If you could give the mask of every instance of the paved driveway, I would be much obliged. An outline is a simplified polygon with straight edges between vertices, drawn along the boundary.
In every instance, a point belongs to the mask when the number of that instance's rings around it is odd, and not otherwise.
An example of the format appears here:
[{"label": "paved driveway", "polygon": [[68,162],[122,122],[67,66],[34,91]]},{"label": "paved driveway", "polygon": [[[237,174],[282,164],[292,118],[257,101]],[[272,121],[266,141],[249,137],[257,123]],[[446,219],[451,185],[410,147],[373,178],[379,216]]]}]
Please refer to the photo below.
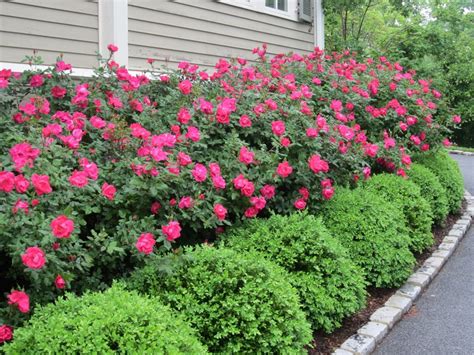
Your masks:
[{"label": "paved driveway", "polygon": [[[425,292],[416,303],[414,307],[404,319],[396,325],[392,331],[376,350],[375,354],[382,355],[474,355],[474,225],[470,230],[442,270]],[[465,178],[465,188],[474,195],[474,156],[452,155],[458,162]]]}]

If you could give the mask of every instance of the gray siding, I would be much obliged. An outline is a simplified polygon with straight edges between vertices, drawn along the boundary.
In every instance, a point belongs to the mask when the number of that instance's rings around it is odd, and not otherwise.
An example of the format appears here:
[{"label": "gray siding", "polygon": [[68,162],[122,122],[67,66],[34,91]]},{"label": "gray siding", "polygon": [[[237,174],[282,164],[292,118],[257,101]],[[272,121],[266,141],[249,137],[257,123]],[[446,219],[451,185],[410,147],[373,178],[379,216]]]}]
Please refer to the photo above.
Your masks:
[{"label": "gray siding", "polygon": [[273,54],[292,51],[305,53],[313,50],[313,35],[311,25],[252,11],[212,0],[129,0],[129,67],[133,69],[147,68],[146,59],[151,58],[156,59],[158,65],[163,64],[174,67],[181,61],[185,60],[206,68],[213,67],[220,57],[239,56],[249,59],[256,58],[250,51],[255,47],[259,46],[263,43],[268,43],[268,53]]},{"label": "gray siding", "polygon": [[35,48],[46,64],[53,64],[60,53],[64,53],[64,60],[70,63],[75,67],[90,68],[97,65],[96,56],[98,49],[98,6],[96,2],[81,0],[17,0],[6,2],[0,2],[0,62],[6,62],[19,63],[27,55],[31,55]]}]

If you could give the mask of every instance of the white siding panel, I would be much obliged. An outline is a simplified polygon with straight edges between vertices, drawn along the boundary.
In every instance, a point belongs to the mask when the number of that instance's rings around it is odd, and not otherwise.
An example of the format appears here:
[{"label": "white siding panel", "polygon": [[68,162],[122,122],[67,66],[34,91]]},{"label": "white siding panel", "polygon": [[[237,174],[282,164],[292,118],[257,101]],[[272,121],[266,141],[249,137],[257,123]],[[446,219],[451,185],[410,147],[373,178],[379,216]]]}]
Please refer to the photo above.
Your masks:
[{"label": "white siding panel", "polygon": [[[148,10],[153,10],[169,14],[178,15],[184,23],[189,18],[198,19],[202,21],[201,26],[195,29],[206,28],[211,31],[213,30],[213,24],[220,24],[233,27],[251,30],[257,32],[277,35],[294,40],[295,42],[304,41],[312,43],[313,38],[312,33],[308,30],[312,27],[308,24],[299,23],[292,21],[265,14],[259,13],[229,5],[206,0],[197,0],[195,6],[191,6],[167,0],[152,1],[148,0],[129,0],[130,7],[136,7]],[[209,2],[212,6],[228,8],[231,11],[240,10],[244,11],[250,15],[256,15],[261,18],[268,18],[269,22],[256,21],[250,18],[237,16],[233,13],[217,12],[200,7]],[[281,22],[294,24],[295,28],[280,26]],[[143,19],[149,19],[146,15]]]},{"label": "white siding panel", "polygon": [[174,50],[156,46],[148,47],[137,45],[129,45],[129,58],[132,62],[140,64],[140,66],[135,68],[145,68],[149,66],[146,62],[146,58],[152,58],[162,62],[169,63],[169,67],[176,67],[179,62],[186,61],[201,66],[214,67],[220,57],[209,55],[196,53],[194,52],[188,52],[181,50]]},{"label": "white siding panel", "polygon": [[70,12],[74,12],[93,15],[97,15],[98,11],[97,5],[96,1],[80,0],[14,0],[10,3],[16,3],[20,4],[29,5],[36,8],[40,7],[52,9],[56,9],[65,11]]},{"label": "white siding panel", "polygon": [[196,64],[212,68],[219,58],[240,56],[250,60],[256,59],[250,50],[264,43],[268,43],[268,54],[274,54],[284,52],[310,52],[313,48],[313,35],[310,25],[244,9],[210,0],[191,1],[187,0],[129,0],[129,34],[130,68],[141,68],[146,67],[146,58],[154,58],[171,67],[184,60]]},{"label": "white siding panel", "polygon": [[202,36],[198,42],[191,39],[182,39],[177,37],[171,38],[158,35],[130,32],[129,35],[129,41],[137,46],[156,48],[164,48],[175,51],[183,51],[191,53],[195,53],[201,55],[214,56],[215,58],[226,57],[247,57],[252,47],[250,45],[250,49],[233,47],[226,45],[216,45],[206,36]]},{"label": "white siding panel", "polygon": [[38,50],[38,54],[44,60],[45,64],[53,64],[56,58],[62,53],[65,60],[69,62],[75,67],[88,68],[96,65],[96,53],[98,49],[98,29],[97,2],[83,0],[15,0],[17,1],[0,2],[0,61],[18,63],[27,55],[31,55],[34,50]]},{"label": "white siding panel", "polygon": [[162,13],[155,11],[148,15],[146,21],[140,19],[148,10],[135,8],[131,11],[134,15],[129,15],[129,31],[138,32],[181,38],[187,38],[198,41],[206,40],[217,45],[230,45],[239,48],[248,50],[265,43],[269,44],[269,49],[273,52],[304,51],[312,51],[313,41],[296,41],[287,38],[226,25],[213,23],[209,27],[204,25],[202,20],[194,19],[187,19],[184,21],[179,21],[180,17],[176,15]]},{"label": "white siding panel", "polygon": [[97,41],[98,35],[97,29],[87,28],[61,24],[20,18],[10,17],[0,15],[0,32],[7,32],[37,36],[56,38],[61,38],[71,40],[72,37],[76,40],[94,43]]},{"label": "white siding panel", "polygon": [[[32,49],[28,49],[13,47],[4,47],[0,49],[0,62],[20,63],[23,58],[27,55],[32,55]],[[77,66],[73,64],[73,67],[88,68],[98,67],[98,64],[95,58],[89,55],[70,53],[64,53],[62,59],[68,63],[84,63],[85,65],[81,66]],[[52,65],[56,62],[56,58],[60,55],[60,52],[54,51],[40,50],[38,54],[42,59],[45,65]]]},{"label": "white siding panel", "polygon": [[80,27],[87,27],[97,29],[98,27],[98,23],[97,14],[93,15],[74,12],[68,12],[52,8],[48,8],[36,6],[33,7],[28,5],[12,2],[4,3],[0,2],[0,15],[36,20],[53,23],[73,25]]}]

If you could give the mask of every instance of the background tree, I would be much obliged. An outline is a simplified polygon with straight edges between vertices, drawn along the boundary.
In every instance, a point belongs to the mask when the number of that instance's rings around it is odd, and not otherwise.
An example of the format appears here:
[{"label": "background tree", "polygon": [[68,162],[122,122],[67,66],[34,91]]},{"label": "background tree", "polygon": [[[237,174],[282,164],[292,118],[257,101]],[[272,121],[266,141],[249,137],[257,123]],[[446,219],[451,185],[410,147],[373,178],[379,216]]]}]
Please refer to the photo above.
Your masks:
[{"label": "background tree", "polygon": [[444,93],[449,110],[445,114],[457,113],[463,118],[461,130],[454,132],[455,141],[461,145],[474,146],[474,2],[469,0],[342,0],[340,1],[325,1],[326,23],[326,42],[328,51],[353,50],[364,56],[386,56],[416,70],[424,77],[432,78],[434,87]]}]

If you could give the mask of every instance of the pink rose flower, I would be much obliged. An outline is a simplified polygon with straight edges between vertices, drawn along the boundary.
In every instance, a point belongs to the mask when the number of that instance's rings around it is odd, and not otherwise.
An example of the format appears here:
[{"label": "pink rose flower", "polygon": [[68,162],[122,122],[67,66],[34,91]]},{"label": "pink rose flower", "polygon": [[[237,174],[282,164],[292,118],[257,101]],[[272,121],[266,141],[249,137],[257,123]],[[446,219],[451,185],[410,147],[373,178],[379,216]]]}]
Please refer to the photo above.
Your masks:
[{"label": "pink rose flower", "polygon": [[21,208],[25,213],[26,214],[28,214],[29,210],[29,206],[27,201],[24,201],[20,199],[19,198],[12,209],[12,211],[15,215]]},{"label": "pink rose flower", "polygon": [[30,309],[30,304],[29,297],[26,293],[22,291],[14,290],[8,296],[8,304],[17,306],[19,311],[23,313],[28,313]]},{"label": "pink rose flower", "polygon": [[74,170],[69,179],[70,184],[73,186],[81,188],[86,186],[88,183],[88,174],[84,171],[80,171]]},{"label": "pink rose flower", "polygon": [[331,199],[334,194],[334,188],[332,187],[325,187],[324,189],[323,187],[322,194],[323,198],[327,200]]},{"label": "pink rose flower", "polygon": [[181,227],[178,221],[172,221],[167,224],[169,225],[163,225],[161,229],[163,233],[168,241],[172,241],[180,237],[181,235]]},{"label": "pink rose flower", "polygon": [[239,156],[239,161],[247,165],[248,165],[254,162],[254,153],[249,150],[245,147],[241,147],[240,149]]},{"label": "pink rose flower", "polygon": [[152,214],[157,214],[159,211],[161,207],[161,204],[159,202],[155,201],[156,202],[153,202],[150,209]]},{"label": "pink rose flower", "polygon": [[200,140],[200,132],[198,128],[191,126],[189,126],[186,135],[184,136],[192,141],[196,142]]},{"label": "pink rose flower", "polygon": [[286,129],[285,124],[283,121],[273,121],[272,124],[272,131],[275,135],[280,136],[284,134]]},{"label": "pink rose flower", "polygon": [[311,170],[315,173],[325,172],[325,173],[329,171],[329,164],[318,155],[312,155],[309,160],[309,166]]},{"label": "pink rose flower", "polygon": [[32,269],[41,269],[44,265],[46,263],[45,254],[41,248],[37,247],[28,247],[25,251],[25,253],[21,255],[22,261],[24,265]]},{"label": "pink rose flower", "polygon": [[52,221],[50,225],[53,235],[58,238],[69,238],[74,230],[74,224],[73,220],[69,219],[64,215],[60,215]]},{"label": "pink rose flower", "polygon": [[244,115],[242,115],[239,120],[239,123],[242,128],[247,128],[252,126],[252,122],[249,117],[250,116]]},{"label": "pink rose flower", "polygon": [[225,189],[226,185],[226,181],[225,180],[222,176],[218,175],[216,176],[212,176],[212,178],[213,186],[217,189]]},{"label": "pink rose flower", "polygon": [[215,204],[213,209],[215,214],[218,219],[218,220],[222,221],[225,220],[227,213],[227,209],[221,204]]},{"label": "pink rose flower", "polygon": [[117,46],[113,44],[109,44],[107,47],[108,50],[112,53],[116,52],[118,51],[118,47]]},{"label": "pink rose flower", "polygon": [[252,196],[255,190],[254,184],[251,182],[247,180],[246,180],[244,185],[241,190],[241,193],[245,196],[249,197]]},{"label": "pink rose flower", "polygon": [[106,197],[108,199],[112,201],[114,198],[116,193],[116,189],[114,185],[104,182],[102,186],[102,195]]},{"label": "pink rose flower", "polygon": [[206,180],[207,176],[207,169],[204,164],[197,163],[191,172],[194,178],[197,182],[203,182]]},{"label": "pink rose flower", "polygon": [[12,172],[8,171],[1,171],[0,174],[0,191],[3,191],[8,193],[10,192],[14,189],[15,183],[15,176]]},{"label": "pink rose flower", "polygon": [[192,208],[193,203],[193,199],[191,197],[187,196],[181,198],[178,204],[178,207],[181,209],[187,209]]},{"label": "pink rose flower", "polygon": [[11,327],[7,325],[1,325],[0,328],[0,344],[12,340],[13,336],[13,331]]},{"label": "pink rose flower", "polygon": [[90,122],[93,127],[97,129],[102,129],[106,127],[106,121],[101,118],[97,116],[93,116],[90,118]]},{"label": "pink rose flower", "polygon": [[192,161],[191,157],[183,152],[179,152],[178,155],[178,164],[181,166],[186,166],[192,163]]},{"label": "pink rose flower", "polygon": [[266,205],[266,201],[264,197],[260,196],[259,197],[255,196],[250,198],[250,203],[259,210],[260,210],[264,209]]},{"label": "pink rose flower", "polygon": [[135,245],[138,251],[143,254],[148,255],[153,252],[154,244],[155,246],[156,241],[152,233],[144,233],[140,235],[140,236],[137,240],[136,244]]},{"label": "pink rose flower", "polygon": [[64,289],[66,285],[66,281],[64,279],[61,275],[57,275],[56,279],[55,280],[55,285],[57,289]]},{"label": "pink rose flower", "polygon": [[273,198],[275,194],[275,186],[269,185],[264,185],[260,190],[260,192],[264,198],[268,200]]},{"label": "pink rose flower", "polygon": [[187,95],[191,93],[193,85],[192,85],[191,81],[187,80],[183,80],[185,81],[181,81],[178,85],[179,90],[180,90],[183,95]]},{"label": "pink rose flower", "polygon": [[247,218],[253,218],[257,215],[259,211],[256,207],[252,206],[252,207],[247,208],[245,212],[244,211],[244,216]]},{"label": "pink rose flower", "polygon": [[177,114],[177,119],[179,123],[184,124],[188,124],[191,118],[191,114],[188,109],[187,109],[183,107],[181,108],[180,108]]},{"label": "pink rose flower", "polygon": [[286,161],[279,164],[276,171],[278,175],[284,178],[288,177],[293,171],[293,169],[287,161]]},{"label": "pink rose flower", "polygon": [[306,208],[306,201],[302,198],[299,199],[294,202],[294,204],[295,208],[301,210],[302,210]]}]

